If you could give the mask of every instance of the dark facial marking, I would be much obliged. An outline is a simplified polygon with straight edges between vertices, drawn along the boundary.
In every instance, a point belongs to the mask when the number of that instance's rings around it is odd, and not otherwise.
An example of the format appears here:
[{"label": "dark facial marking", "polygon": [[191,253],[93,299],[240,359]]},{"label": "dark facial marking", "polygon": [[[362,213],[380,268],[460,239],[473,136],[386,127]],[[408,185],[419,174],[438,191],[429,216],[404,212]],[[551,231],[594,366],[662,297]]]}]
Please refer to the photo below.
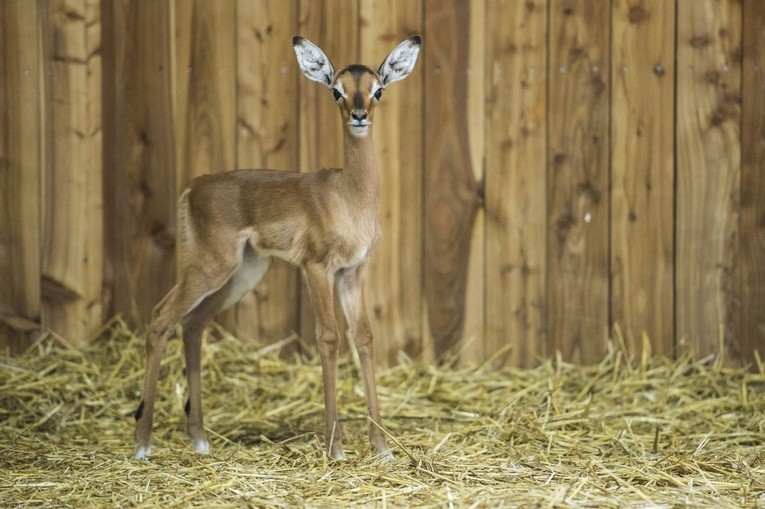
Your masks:
[{"label": "dark facial marking", "polygon": [[134,415],[136,421],[140,420],[142,416],[144,408],[144,402],[142,399],[139,406]]},{"label": "dark facial marking", "polygon": [[190,398],[188,398],[186,403],[184,409],[186,415],[188,416],[190,413],[191,407]]},{"label": "dark facial marking", "polygon": [[365,73],[369,73],[374,74],[374,72],[368,67],[364,65],[357,64],[353,64],[348,66],[340,72],[349,72],[355,76],[359,76]]},{"label": "dark facial marking", "polygon": [[353,101],[355,110],[356,109],[363,109],[364,106],[363,101],[363,97],[361,93],[362,92],[357,91],[354,95]]}]

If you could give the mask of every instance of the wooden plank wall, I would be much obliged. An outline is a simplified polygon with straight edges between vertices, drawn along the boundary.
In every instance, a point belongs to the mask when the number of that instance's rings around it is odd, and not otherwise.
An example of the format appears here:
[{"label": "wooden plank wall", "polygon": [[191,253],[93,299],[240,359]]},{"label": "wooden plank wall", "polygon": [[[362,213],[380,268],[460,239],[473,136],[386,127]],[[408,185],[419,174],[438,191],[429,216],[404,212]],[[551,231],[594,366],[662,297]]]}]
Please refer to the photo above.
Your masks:
[{"label": "wooden plank wall", "polygon": [[625,0],[619,0],[612,11],[612,39],[611,58],[612,78],[611,115],[616,121],[611,121],[611,304],[612,322],[621,325],[625,340],[634,352],[642,348],[643,333],[653,340],[652,347],[655,354],[671,355],[674,348],[673,265],[674,255],[673,232],[674,148],[674,104],[675,6],[662,0],[649,0],[641,3]]},{"label": "wooden plank wall", "polygon": [[84,0],[53,0],[39,3],[43,37],[43,57],[45,68],[45,133],[46,143],[45,163],[42,168],[41,217],[41,279],[38,283],[41,287],[43,326],[77,343],[87,340],[102,324],[105,304],[102,292],[104,249],[104,220],[102,190],[103,169],[102,158],[102,100],[100,3]]},{"label": "wooden plank wall", "polygon": [[609,130],[609,12],[607,3],[558,0],[551,3],[549,13],[549,27],[550,73],[548,77],[548,122],[549,126],[547,168],[548,208],[548,351],[560,350],[565,358],[580,361],[602,357],[609,332],[609,261]]},{"label": "wooden plank wall", "polygon": [[[43,330],[51,329],[75,343],[84,343],[115,312],[139,329],[175,279],[175,198],[193,176],[239,167],[308,171],[320,166],[342,166],[342,127],[326,89],[302,77],[292,55],[291,36],[298,33],[321,45],[337,67],[358,61],[376,67],[395,44],[411,34],[422,33],[425,42],[416,69],[408,79],[387,89],[375,121],[376,148],[383,177],[379,216],[384,233],[367,274],[366,297],[380,363],[396,363],[402,356],[531,366],[559,352],[568,362],[598,362],[614,337],[637,355],[647,344],[655,354],[670,355],[691,349],[700,356],[718,353],[721,342],[728,363],[749,363],[765,345],[765,8],[759,0],[374,0],[313,2],[308,0],[114,0],[5,0],[0,7],[0,347],[20,352]],[[274,342],[297,332],[302,338],[291,351],[303,351],[315,333],[312,312],[297,270],[278,261],[259,287],[217,320],[242,338]]]},{"label": "wooden plank wall", "polygon": [[765,331],[765,249],[765,167],[765,50],[765,3],[757,0],[745,0],[743,4],[742,105],[742,146],[740,239],[741,281],[741,337],[731,339],[734,359],[748,359],[750,352],[758,349],[762,353]]},{"label": "wooden plank wall", "polygon": [[0,3],[0,127],[0,180],[2,192],[0,207],[0,330],[0,336],[14,353],[22,351],[34,339],[35,331],[40,328],[41,301],[40,272],[41,241],[40,236],[40,209],[44,135],[41,122],[42,56],[39,12],[36,4],[29,6],[22,0],[14,0]]},{"label": "wooden plank wall", "polygon": [[[535,3],[503,2],[488,20],[489,26],[486,102],[487,139],[485,152],[486,162],[485,192],[486,196],[486,293],[494,298],[487,299],[486,352],[495,353],[504,351],[508,361],[516,365],[531,365],[546,355],[547,214],[546,180],[540,177],[546,166],[547,140],[547,58],[546,41],[548,2],[544,0]],[[511,337],[515,338],[511,346],[506,339]]]},{"label": "wooden plank wall", "polygon": [[104,76],[104,117],[114,120],[104,124],[104,146],[110,148],[103,153],[104,183],[105,251],[106,255],[105,286],[110,291],[110,308],[121,312],[130,324],[139,324],[147,320],[158,296],[167,292],[175,281],[175,206],[172,197],[176,196],[174,111],[172,97],[172,57],[169,44],[172,31],[170,24],[170,5],[164,2],[142,2],[123,1],[103,3],[103,33],[113,34],[102,41]]}]

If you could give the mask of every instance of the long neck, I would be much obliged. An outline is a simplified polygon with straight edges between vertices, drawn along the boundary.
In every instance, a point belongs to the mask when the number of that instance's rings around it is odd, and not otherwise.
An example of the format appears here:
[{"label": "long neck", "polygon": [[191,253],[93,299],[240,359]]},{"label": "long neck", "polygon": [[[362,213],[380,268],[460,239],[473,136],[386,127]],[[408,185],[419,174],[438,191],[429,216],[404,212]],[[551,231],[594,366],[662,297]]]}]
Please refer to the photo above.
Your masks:
[{"label": "long neck", "polygon": [[350,186],[365,202],[373,205],[376,210],[380,194],[380,181],[372,134],[371,131],[361,138],[352,135],[346,131],[344,135],[344,174]]}]

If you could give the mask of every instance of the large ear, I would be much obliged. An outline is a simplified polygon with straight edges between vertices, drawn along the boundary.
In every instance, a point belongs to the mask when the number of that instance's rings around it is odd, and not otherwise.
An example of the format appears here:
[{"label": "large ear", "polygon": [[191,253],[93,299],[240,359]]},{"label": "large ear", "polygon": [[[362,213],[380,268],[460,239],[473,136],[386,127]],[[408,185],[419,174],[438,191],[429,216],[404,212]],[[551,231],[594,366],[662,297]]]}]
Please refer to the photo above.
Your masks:
[{"label": "large ear", "polygon": [[329,87],[334,77],[335,71],[329,59],[321,49],[313,43],[302,37],[298,36],[293,36],[293,45],[300,68],[306,77],[312,80],[320,82]]},{"label": "large ear", "polygon": [[422,40],[419,35],[415,35],[399,44],[386,58],[380,66],[378,71],[381,81],[382,88],[384,88],[391,83],[403,79],[409,75],[413,69],[418,55]]}]

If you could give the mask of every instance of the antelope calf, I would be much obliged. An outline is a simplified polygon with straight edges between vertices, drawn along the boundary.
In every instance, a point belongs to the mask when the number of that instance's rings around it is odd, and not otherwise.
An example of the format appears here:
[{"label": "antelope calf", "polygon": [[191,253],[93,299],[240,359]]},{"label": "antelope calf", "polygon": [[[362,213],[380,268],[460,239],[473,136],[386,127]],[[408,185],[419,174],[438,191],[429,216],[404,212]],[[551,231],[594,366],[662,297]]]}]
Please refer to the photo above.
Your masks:
[{"label": "antelope calf", "polygon": [[[143,397],[136,414],[134,459],[148,459],[160,361],[168,339],[178,321],[182,323],[189,398],[186,405],[187,428],[194,450],[205,453],[211,449],[203,427],[200,354],[203,328],[211,316],[233,304],[256,285],[268,269],[271,257],[279,257],[301,268],[316,315],[317,342],[322,361],[325,404],[325,441],[330,458],[345,459],[336,403],[336,377],[338,334],[333,307],[333,292],[336,285],[343,310],[361,362],[369,415],[376,424],[381,422],[375,382],[371,329],[365,308],[362,285],[363,271],[381,234],[376,215],[380,192],[379,176],[371,132],[375,107],[387,85],[409,76],[415,64],[422,39],[417,35],[402,42],[388,55],[376,71],[363,65],[351,65],[337,72],[321,49],[298,35],[292,39],[298,63],[305,76],[326,86],[332,93],[339,108],[344,128],[344,168],[300,173],[263,170],[241,170],[205,175],[191,181],[179,198],[176,217],[179,230],[178,282],[155,308],[146,339],[147,359]],[[387,458],[392,457],[380,427],[369,424],[369,436],[375,452]]]}]

